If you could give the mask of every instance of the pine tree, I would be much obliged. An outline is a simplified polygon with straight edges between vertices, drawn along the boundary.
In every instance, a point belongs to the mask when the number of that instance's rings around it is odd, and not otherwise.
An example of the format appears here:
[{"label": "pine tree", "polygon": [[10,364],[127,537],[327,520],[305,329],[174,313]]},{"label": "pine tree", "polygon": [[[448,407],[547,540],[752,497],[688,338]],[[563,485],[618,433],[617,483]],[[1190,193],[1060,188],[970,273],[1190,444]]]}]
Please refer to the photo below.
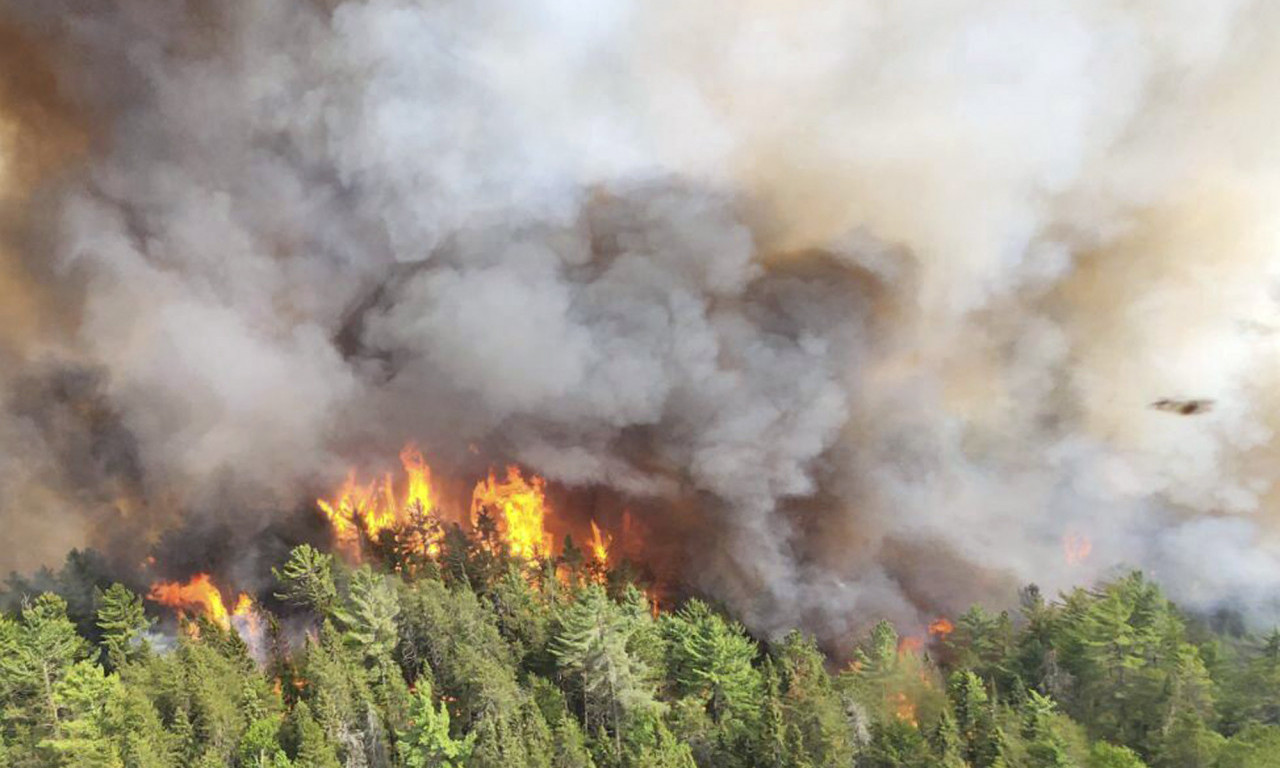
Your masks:
[{"label": "pine tree", "polygon": [[293,754],[293,768],[340,768],[335,748],[327,739],[322,728],[313,716],[306,701],[298,701],[289,715],[287,723]]},{"label": "pine tree", "polygon": [[41,742],[42,750],[50,756],[51,764],[71,766],[78,768],[116,768],[121,762],[118,745],[112,740],[107,715],[108,701],[119,682],[115,677],[108,678],[98,665],[85,661],[80,661],[70,667],[54,687],[55,706],[61,713],[61,725],[53,735]]},{"label": "pine tree", "polygon": [[1012,663],[1017,675],[1030,687],[1044,694],[1056,696],[1065,694],[1067,682],[1059,667],[1054,640],[1059,634],[1059,609],[1047,603],[1039,588],[1033,584],[1022,590],[1020,597],[1023,626],[1016,639],[1015,658]]},{"label": "pine tree", "polygon": [[635,721],[628,730],[622,753],[622,764],[628,768],[697,768],[689,746],[676,738],[654,710],[635,714]]},{"label": "pine tree", "polygon": [[366,704],[372,697],[365,672],[356,651],[343,641],[342,636],[330,621],[325,621],[321,626],[318,640],[308,642],[305,662],[302,666],[304,680],[308,681],[308,702],[316,719],[322,727],[328,740],[337,747],[340,756],[347,764],[364,760],[363,718]]},{"label": "pine tree", "polygon": [[935,757],[938,768],[962,768],[965,764],[962,755],[962,745],[955,719],[949,706],[944,706],[940,716],[929,734],[928,741]]},{"label": "pine tree", "polygon": [[791,632],[776,650],[776,659],[783,687],[784,714],[789,726],[794,726],[804,749],[796,753],[797,746],[789,741],[788,750],[793,756],[798,754],[817,765],[847,765],[853,758],[854,744],[843,702],[836,692],[826,668],[826,660],[814,641],[798,632]]},{"label": "pine tree", "polygon": [[1087,768],[1146,768],[1146,765],[1137,754],[1127,747],[1113,745],[1106,742],[1097,742],[1092,745],[1087,764]]},{"label": "pine tree", "polygon": [[1014,688],[1012,681],[1015,671],[1012,664],[1015,648],[1014,636],[1011,619],[1007,613],[992,615],[976,604],[955,621],[954,629],[947,637],[943,644],[954,668],[970,669],[995,690],[1003,692]]},{"label": "pine tree", "polygon": [[444,702],[440,703],[438,709],[433,705],[431,687],[423,685],[419,687],[414,696],[410,714],[410,726],[399,734],[402,760],[406,768],[460,768],[468,761],[475,744],[477,734],[471,733],[462,739],[453,739],[450,734],[450,714]]},{"label": "pine tree", "polygon": [[546,659],[541,655],[548,641],[550,617],[541,597],[531,585],[525,570],[518,563],[512,562],[493,588],[491,597],[500,632],[515,648],[519,658],[527,658],[533,664],[546,663]]},{"label": "pine tree", "polygon": [[1001,735],[995,721],[993,709],[981,680],[971,671],[965,670],[954,673],[948,682],[948,694],[955,716],[956,725],[963,746],[962,751],[965,761],[975,768],[989,768],[997,764],[1002,753]]},{"label": "pine tree", "polygon": [[88,645],[77,633],[75,627],[67,617],[65,600],[50,593],[45,593],[23,605],[20,623],[5,619],[0,624],[0,690],[6,691],[6,698],[20,707],[19,720],[30,726],[37,735],[61,738],[61,720],[56,689],[72,666],[87,655]]},{"label": "pine tree", "polygon": [[242,734],[249,724],[244,707],[245,681],[251,674],[241,659],[227,655],[229,649],[220,638],[220,630],[216,625],[205,623],[200,639],[184,638],[180,640],[177,655],[181,670],[185,700],[196,737],[200,759],[230,760],[234,757]]},{"label": "pine tree", "polygon": [[389,578],[375,573],[367,565],[353,572],[347,600],[341,607],[335,610],[335,616],[343,625],[349,644],[362,651],[365,657],[373,661],[390,655],[398,638],[396,619],[401,609],[394,589]]},{"label": "pine tree", "polygon": [[189,765],[199,751],[195,731],[185,707],[179,707],[175,711],[168,730],[170,737],[170,750],[180,765]]},{"label": "pine tree", "polygon": [[564,717],[553,729],[554,746],[552,768],[594,768],[594,763],[587,747],[585,735],[576,720],[570,717]]},{"label": "pine tree", "polygon": [[896,717],[892,717],[875,724],[872,730],[871,741],[860,764],[870,768],[936,768],[937,764],[936,759],[919,730],[913,723]]},{"label": "pine tree", "polygon": [[179,766],[170,736],[165,731],[156,707],[139,688],[126,684],[113,685],[107,707],[107,732],[113,735],[119,746],[119,751],[125,765],[129,768],[170,768]]},{"label": "pine tree", "polygon": [[564,614],[560,631],[552,641],[550,648],[563,674],[576,678],[581,692],[585,719],[588,725],[603,724],[609,727],[614,735],[616,752],[621,752],[622,725],[624,716],[655,708],[654,692],[648,682],[649,672],[640,661],[627,651],[627,643],[631,626],[598,584],[587,587]]},{"label": "pine tree", "polygon": [[101,641],[109,667],[116,670],[145,650],[145,633],[155,621],[146,616],[141,598],[119,583],[114,583],[104,592],[100,593],[97,614],[97,625],[102,633]]},{"label": "pine tree", "polygon": [[586,560],[586,556],[582,549],[578,546],[571,535],[566,535],[559,560],[559,564],[563,566],[568,576],[569,588],[571,592],[576,592],[582,584],[582,573]]},{"label": "pine tree", "polygon": [[1153,768],[1199,768],[1213,765],[1225,741],[1221,735],[1211,730],[1197,713],[1192,710],[1183,710],[1176,717],[1152,761]]},{"label": "pine tree", "polygon": [[1251,686],[1257,693],[1251,714],[1253,719],[1265,724],[1280,725],[1280,628],[1275,628],[1266,638],[1261,652],[1255,662],[1250,665],[1248,677],[1252,682]]},{"label": "pine tree", "polygon": [[881,620],[872,629],[864,657],[875,670],[889,670],[896,665],[899,637],[892,624],[885,620]]},{"label": "pine tree", "polygon": [[763,680],[764,688],[759,736],[756,751],[761,768],[785,768],[787,747],[787,725],[784,719],[778,674],[773,659],[766,656],[763,668]]},{"label": "pine tree", "polygon": [[1280,726],[1254,723],[1242,730],[1225,743],[1218,753],[1215,768],[1274,768],[1280,764]]},{"label": "pine tree", "polygon": [[272,573],[283,589],[275,596],[291,604],[308,607],[321,617],[329,617],[337,605],[337,590],[333,573],[333,556],[320,552],[309,545],[303,544],[293,549],[288,560],[281,569],[272,568]]},{"label": "pine tree", "polygon": [[569,712],[563,692],[549,680],[535,676],[530,679],[533,702],[546,725],[551,742],[549,753],[549,768],[594,768],[594,763],[587,745],[587,738],[578,722]]},{"label": "pine tree", "polygon": [[385,716],[376,729],[367,728],[367,736],[372,737],[381,732],[383,726],[394,729],[402,725],[409,706],[408,689],[392,654],[400,638],[396,620],[400,612],[400,604],[390,578],[375,573],[366,565],[353,574],[346,603],[334,609],[334,615],[345,627],[344,640],[348,646],[362,654],[371,683],[372,693],[381,713]]},{"label": "pine tree", "polygon": [[1022,713],[1023,723],[1022,736],[1026,743],[1027,761],[1027,768],[1071,768],[1074,764],[1067,754],[1065,742],[1061,736],[1055,729],[1053,720],[1055,705],[1052,700],[1036,692],[1032,691]]},{"label": "pine tree", "polygon": [[804,738],[799,727],[796,723],[791,723],[787,727],[784,737],[784,768],[815,768],[818,764],[811,758]]},{"label": "pine tree", "polygon": [[[1178,678],[1194,671],[1189,667],[1179,672],[1178,666],[1188,663],[1185,627],[1158,589],[1137,572],[1092,591],[1077,589],[1067,596],[1062,610],[1061,635],[1056,642],[1062,667],[1074,678],[1072,688],[1064,702],[1066,711],[1087,724],[1092,736],[1132,746],[1142,754],[1154,754],[1175,713],[1170,695],[1179,687]],[[1193,689],[1201,685],[1193,679],[1186,680]]]},{"label": "pine tree", "polygon": [[[1024,592],[1023,624],[1015,633],[1006,616],[975,610],[960,618],[941,656],[943,669],[962,662],[942,687],[932,657],[898,649],[898,634],[887,621],[874,626],[848,670],[832,681],[829,661],[810,638],[794,632],[758,660],[758,647],[741,627],[696,600],[655,620],[644,595],[614,568],[606,586],[593,582],[555,599],[538,574],[458,532],[468,543],[465,581],[418,568],[402,578],[364,567],[335,584],[331,557],[295,552],[281,571],[283,597],[308,607],[324,606],[318,636],[292,654],[276,624],[267,668],[258,668],[242,638],[206,618],[194,619],[172,647],[149,652],[144,641],[150,623],[137,596],[116,584],[97,594],[96,614],[80,627],[62,599],[46,594],[0,612],[0,764],[8,768],[401,768],[417,765],[517,768],[815,768],[819,766],[985,768],[1271,768],[1280,752],[1275,686],[1280,677],[1280,632],[1256,642],[1180,616],[1154,586],[1136,574],[1048,602],[1035,590]],[[88,589],[83,558],[68,583]],[[102,648],[103,666],[90,660],[91,638]],[[48,573],[36,581],[57,586],[60,578]]]},{"label": "pine tree", "polygon": [[279,739],[281,721],[275,717],[263,717],[252,722],[242,737],[239,748],[239,765],[243,768],[279,768],[287,766],[289,762]]},{"label": "pine tree", "polygon": [[754,730],[755,704],[759,699],[762,680],[752,664],[758,650],[740,625],[730,623],[712,612],[707,605],[695,599],[667,620],[664,627],[670,646],[672,676],[682,693],[699,695],[705,699],[708,712],[716,724],[729,720],[736,730]]}]

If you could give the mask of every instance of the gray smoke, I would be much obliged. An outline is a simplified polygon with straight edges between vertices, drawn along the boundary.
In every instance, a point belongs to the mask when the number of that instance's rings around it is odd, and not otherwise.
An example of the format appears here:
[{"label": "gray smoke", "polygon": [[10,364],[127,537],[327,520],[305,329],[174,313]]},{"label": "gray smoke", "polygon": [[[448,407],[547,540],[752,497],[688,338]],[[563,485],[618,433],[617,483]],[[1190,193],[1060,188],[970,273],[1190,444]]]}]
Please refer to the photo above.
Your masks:
[{"label": "gray smoke", "polygon": [[[882,615],[911,623],[980,599],[1007,601],[1021,581],[1058,589],[1127,565],[1149,569],[1191,607],[1235,606],[1271,622],[1280,575],[1272,430],[1280,423],[1277,282],[1279,155],[1274,147],[1280,54],[1269,38],[1280,11],[1274,2],[927,2],[546,0],[234,2],[4,0],[0,16],[10,47],[0,98],[0,293],[7,310],[0,389],[13,403],[0,423],[0,520],[30,544],[0,554],[0,564],[26,567],[96,527],[120,524],[120,495],[205,516],[262,516],[415,438],[447,473],[475,450],[488,461],[517,460],[568,486],[604,485],[688,526],[686,579],[728,602],[763,633],[802,624],[834,642]],[[109,422],[52,418],[61,406],[31,382],[78,375]],[[1187,418],[1147,407],[1159,398],[1213,398],[1213,410]],[[1069,558],[1063,544],[1085,538],[1093,549]],[[50,511],[33,526],[32,497]]]}]

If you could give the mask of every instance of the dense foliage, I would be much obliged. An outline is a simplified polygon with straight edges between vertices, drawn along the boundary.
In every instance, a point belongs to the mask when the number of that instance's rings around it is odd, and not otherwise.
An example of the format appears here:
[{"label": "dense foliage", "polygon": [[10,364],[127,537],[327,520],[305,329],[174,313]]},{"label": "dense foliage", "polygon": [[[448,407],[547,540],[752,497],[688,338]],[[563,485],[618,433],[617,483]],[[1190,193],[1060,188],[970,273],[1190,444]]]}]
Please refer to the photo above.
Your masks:
[{"label": "dense foliage", "polygon": [[874,626],[847,665],[837,669],[812,640],[798,633],[764,644],[712,607],[695,599],[670,612],[655,612],[645,594],[626,577],[586,558],[571,542],[557,563],[510,559],[484,535],[453,529],[437,558],[382,547],[383,568],[349,567],[303,545],[276,572],[275,597],[285,623],[263,612],[257,661],[238,632],[201,617],[185,624],[176,640],[157,633],[143,599],[120,584],[83,591],[86,554],[75,554],[62,574],[45,576],[45,592],[16,579],[0,622],[0,765],[150,768],[236,766],[247,768],[427,767],[536,768],[816,768],[820,766],[984,768],[1255,768],[1280,765],[1280,632],[1262,638],[1215,632],[1184,617],[1140,573],[1047,600],[1034,587],[1026,589],[1019,612],[992,614],[976,606],[928,642],[904,642],[887,622]]}]

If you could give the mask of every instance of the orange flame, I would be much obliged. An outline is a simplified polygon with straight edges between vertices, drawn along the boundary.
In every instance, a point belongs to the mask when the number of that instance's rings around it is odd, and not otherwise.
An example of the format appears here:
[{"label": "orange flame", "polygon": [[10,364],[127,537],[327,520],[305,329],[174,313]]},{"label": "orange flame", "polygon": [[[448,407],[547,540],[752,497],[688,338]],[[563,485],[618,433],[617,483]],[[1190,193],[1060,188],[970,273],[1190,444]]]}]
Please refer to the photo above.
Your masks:
[{"label": "orange flame", "polygon": [[918,725],[916,715],[916,707],[914,703],[906,693],[899,692],[891,698],[895,716],[899,719],[910,723],[913,725]]},{"label": "orange flame", "polygon": [[910,655],[918,655],[922,652],[924,645],[923,638],[916,636],[906,636],[900,638],[897,650],[899,656]]},{"label": "orange flame", "polygon": [[[189,612],[199,613],[226,629],[230,626],[230,619],[221,593],[213,584],[208,573],[198,573],[186,583],[160,581],[153,584],[148,594],[148,599],[174,609],[184,616]],[[246,611],[252,608],[252,599],[247,595],[241,594],[236,608],[238,616],[242,605],[247,605]]]},{"label": "orange flame", "polygon": [[246,593],[241,593],[231,613],[231,620],[240,631],[242,635],[246,634],[256,640],[261,635],[261,621],[255,601]]},{"label": "orange flame", "polygon": [[549,553],[551,539],[544,526],[548,510],[545,495],[545,481],[535,475],[527,482],[517,467],[509,465],[506,480],[500,483],[491,471],[486,480],[477,484],[473,492],[471,515],[474,523],[485,508],[495,509],[500,513],[497,522],[511,554],[516,557],[533,558]]},{"label": "orange flame", "polygon": [[660,618],[661,612],[661,597],[659,591],[655,588],[647,588],[642,590],[648,601],[650,606],[651,617],[656,620]]},{"label": "orange flame", "polygon": [[612,543],[613,539],[612,535],[602,535],[601,530],[593,519],[590,524],[592,532],[592,537],[589,544],[594,559],[601,565],[607,565],[609,553],[609,549]]},{"label": "orange flame", "polygon": [[929,625],[928,630],[930,635],[940,640],[945,640],[948,635],[955,630],[952,622],[945,618],[938,618]]},{"label": "orange flame", "polygon": [[421,453],[414,443],[409,443],[401,450],[400,457],[401,461],[408,478],[408,486],[405,498],[399,508],[404,509],[414,508],[426,513],[435,507],[431,483],[430,469],[426,464]]},{"label": "orange flame", "polygon": [[[376,540],[383,531],[393,529],[413,511],[422,514],[430,513],[435,507],[429,469],[416,445],[409,443],[401,450],[400,459],[408,479],[404,496],[397,499],[390,474],[385,475],[381,480],[362,485],[357,481],[355,471],[350,472],[346,481],[333,500],[317,500],[318,507],[328,518],[337,548],[353,559],[359,561],[362,535]],[[433,553],[438,546],[438,541],[425,542],[425,548]]]},{"label": "orange flame", "polygon": [[1063,538],[1063,546],[1065,558],[1068,565],[1078,565],[1082,563],[1090,556],[1092,549],[1092,541],[1087,537],[1082,535],[1068,534]]}]

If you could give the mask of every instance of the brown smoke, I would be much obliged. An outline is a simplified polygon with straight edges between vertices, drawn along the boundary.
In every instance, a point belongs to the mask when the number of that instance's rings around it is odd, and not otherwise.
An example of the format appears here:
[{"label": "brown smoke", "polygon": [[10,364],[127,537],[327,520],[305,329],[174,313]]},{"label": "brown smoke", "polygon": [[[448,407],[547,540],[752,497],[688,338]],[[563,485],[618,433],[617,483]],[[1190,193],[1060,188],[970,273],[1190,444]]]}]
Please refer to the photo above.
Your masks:
[{"label": "brown smoke", "polygon": [[[419,440],[445,477],[515,459],[559,482],[568,499],[602,498],[650,518],[656,549],[697,553],[683,578],[725,600],[764,633],[803,624],[836,641],[876,617],[919,621],[979,599],[1008,600],[1023,580],[1061,588],[1123,565],[1151,569],[1191,606],[1237,605],[1267,620],[1280,579],[1273,438],[1278,422],[1276,200],[1280,163],[1273,141],[1280,56],[1267,36],[1279,13],[1271,4],[967,0],[957,3],[600,1],[588,12],[562,0],[414,3],[403,0],[219,4],[128,0],[107,4],[2,2],[0,318],[7,416],[0,418],[0,521],[34,544],[0,566],[27,567],[73,541],[105,541],[126,530],[158,535],[180,511],[188,539],[279,538],[275,525],[352,466],[379,470],[406,440]],[[1213,399],[1213,409],[1186,417],[1148,406],[1162,399]]]}]

